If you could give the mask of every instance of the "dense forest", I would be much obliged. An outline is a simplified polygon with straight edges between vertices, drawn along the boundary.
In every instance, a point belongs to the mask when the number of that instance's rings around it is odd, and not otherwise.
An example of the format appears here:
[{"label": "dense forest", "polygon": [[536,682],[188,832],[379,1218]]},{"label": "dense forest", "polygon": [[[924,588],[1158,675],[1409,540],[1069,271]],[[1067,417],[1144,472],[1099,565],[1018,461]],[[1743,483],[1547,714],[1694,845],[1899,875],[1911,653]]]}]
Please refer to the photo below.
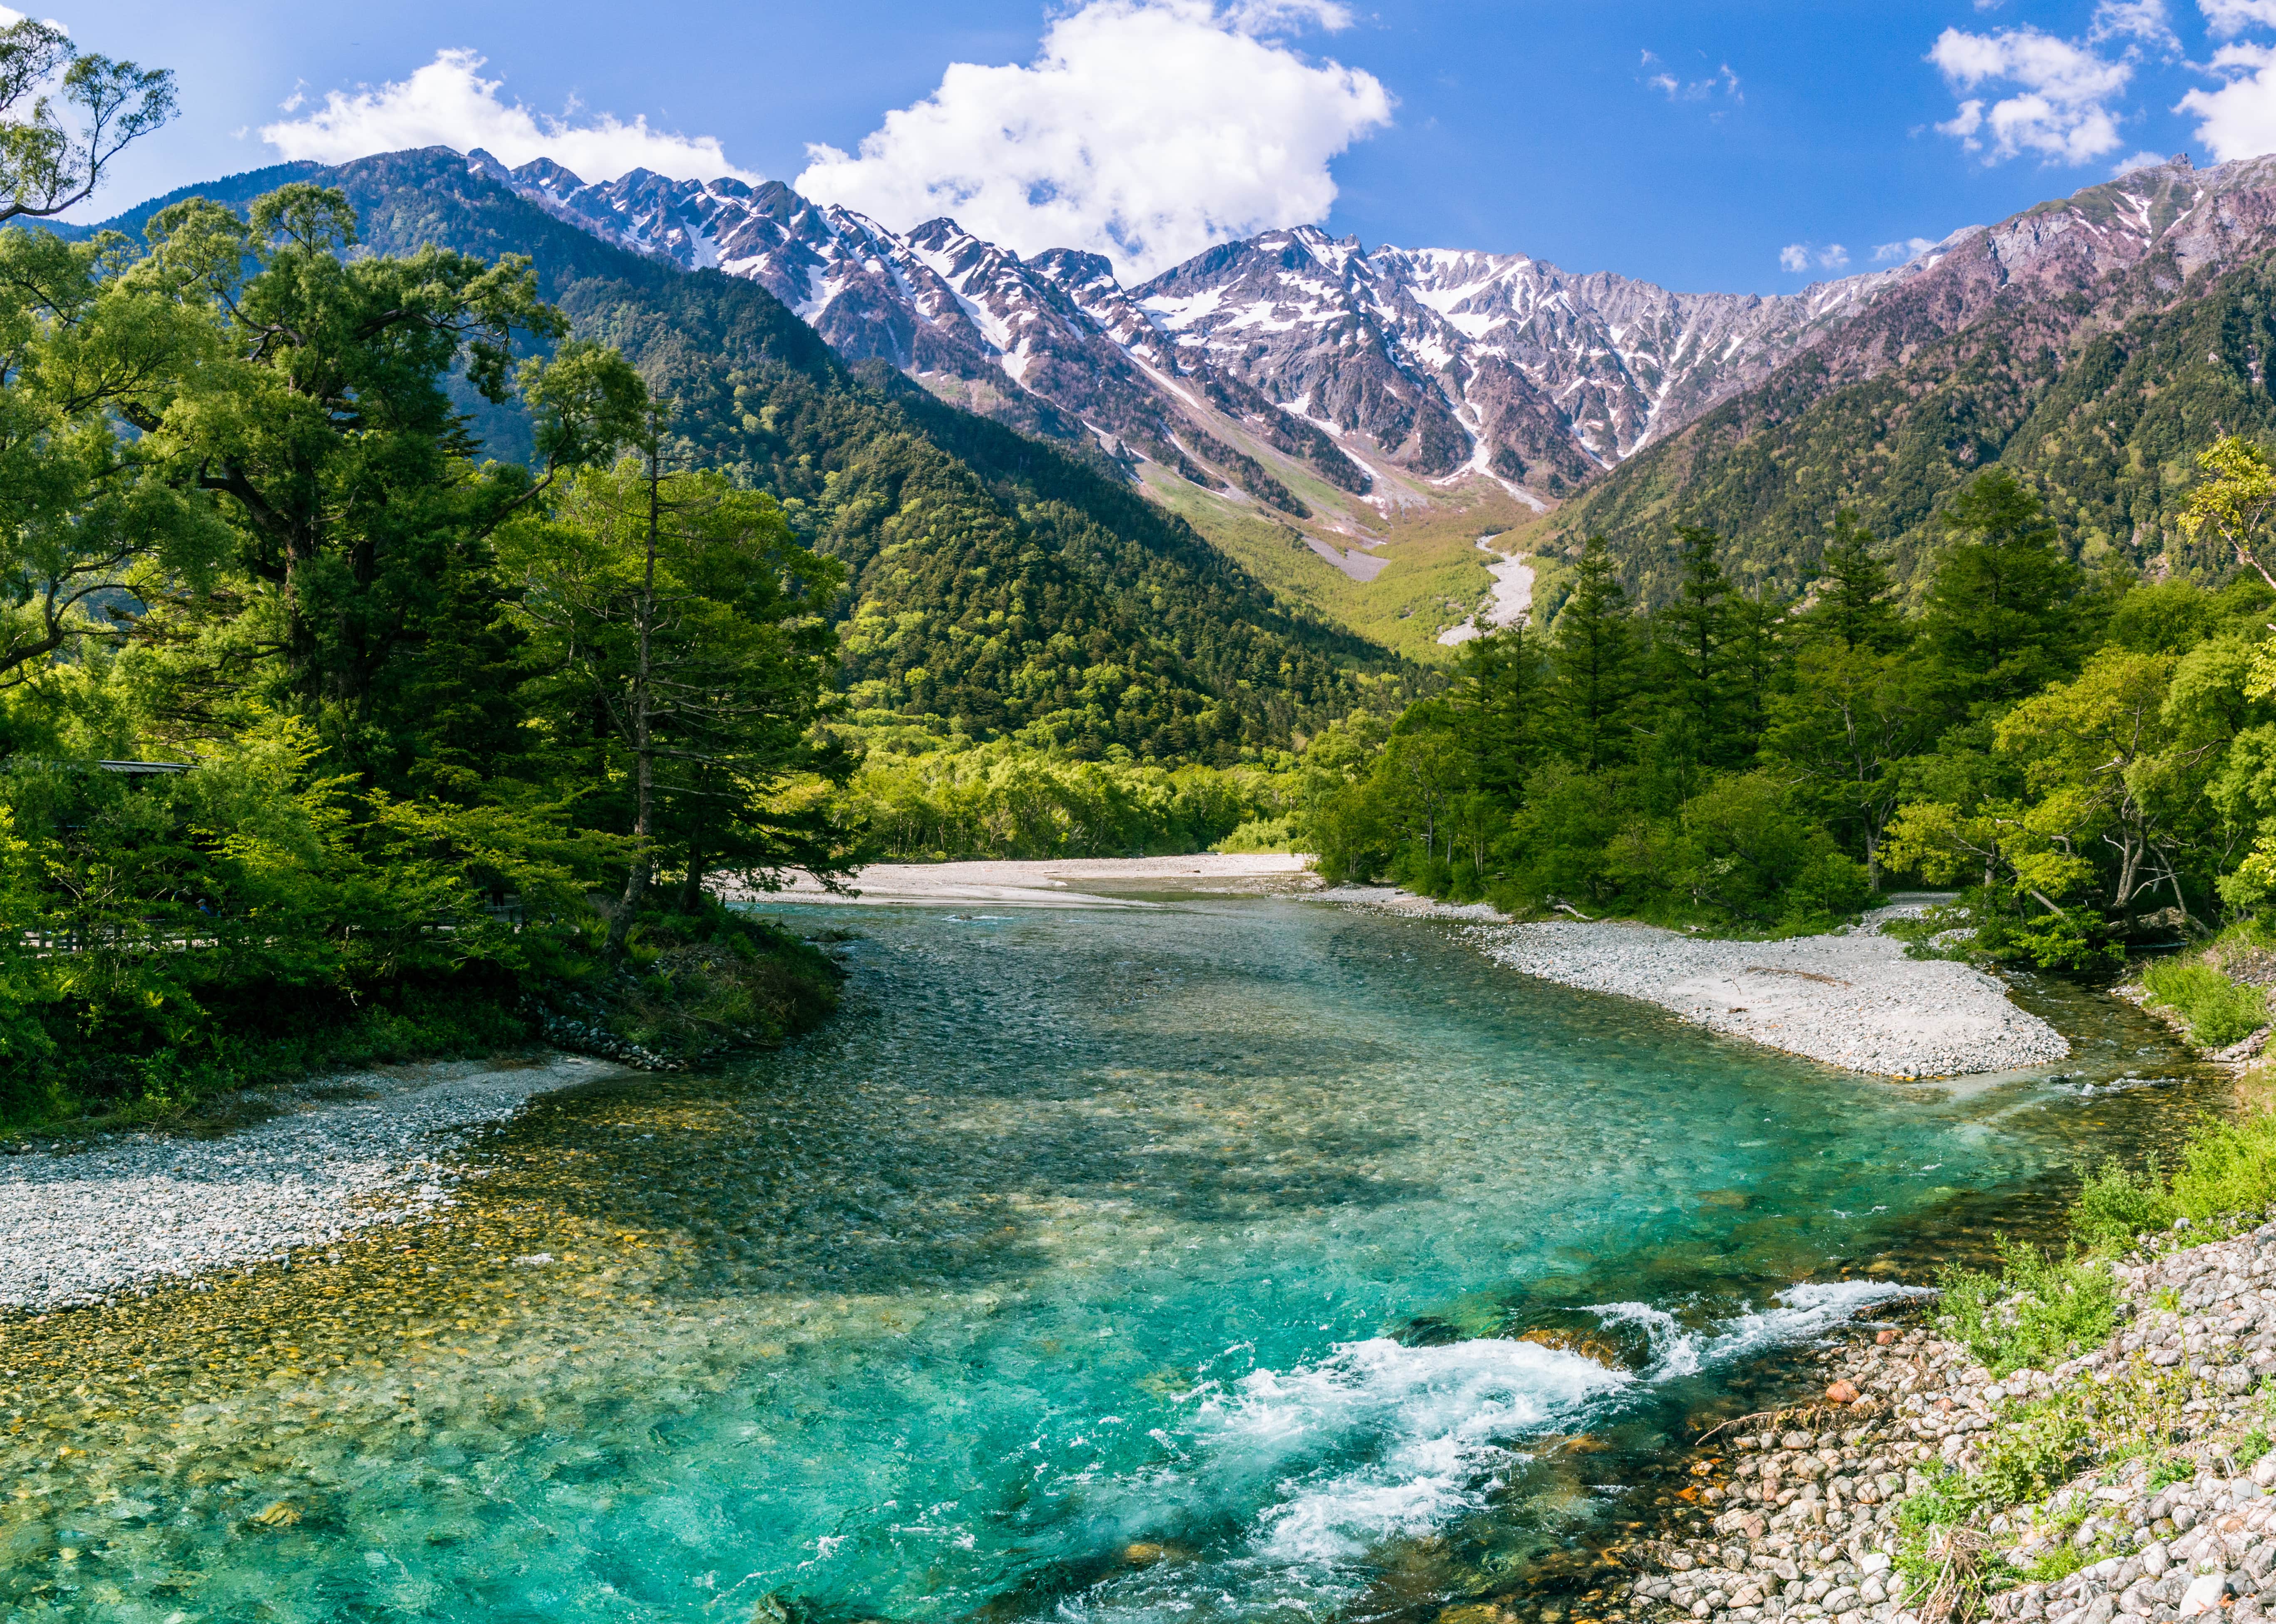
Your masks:
[{"label": "dense forest", "polygon": [[[520,256],[370,252],[342,192],[299,178],[232,208],[201,197],[171,201],[126,235],[0,230],[0,522],[10,589],[0,641],[0,1114],[19,1122],[87,1108],[165,1112],[213,1084],[328,1064],[514,1043],[573,1021],[606,1048],[668,1059],[781,1036],[829,1009],[835,972],[819,951],[713,901],[711,875],[842,870],[854,846],[835,793],[851,763],[819,723],[836,679],[845,564],[809,545],[777,499],[711,466],[676,407],[616,350],[579,338]],[[23,120],[0,213],[36,219],[87,195],[122,139],[162,126],[171,105],[166,76],[78,54],[60,30],[27,20],[0,31],[4,84],[62,84]],[[470,431],[467,399],[527,425],[523,459],[489,458]]]},{"label": "dense forest", "polygon": [[1817,927],[1853,913],[1893,880],[1965,888],[1951,922],[1972,927],[1977,951],[2074,968],[2113,960],[2129,941],[2173,941],[2260,902],[2276,879],[2276,666],[2265,651],[2276,588],[2257,566],[2276,488],[2258,449],[2235,437],[2214,444],[2178,524],[2242,565],[2226,585],[2143,581],[2123,566],[2089,572],[2069,558],[2039,493],[1999,466],[1977,475],[1938,510],[1941,538],[1917,613],[1902,611],[1881,542],[1846,511],[1825,535],[1807,593],[1789,601],[1733,587],[1724,538],[1699,526],[1678,530],[1678,581],[1669,601],[1646,613],[1629,599],[1606,544],[1592,540],[1551,628],[1508,630],[1474,644],[1459,683],[1401,714],[1376,755],[1309,811],[1308,830],[1330,875],[1386,876],[1442,897],[1490,898],[1517,911],[1625,914],[1753,932]]}]

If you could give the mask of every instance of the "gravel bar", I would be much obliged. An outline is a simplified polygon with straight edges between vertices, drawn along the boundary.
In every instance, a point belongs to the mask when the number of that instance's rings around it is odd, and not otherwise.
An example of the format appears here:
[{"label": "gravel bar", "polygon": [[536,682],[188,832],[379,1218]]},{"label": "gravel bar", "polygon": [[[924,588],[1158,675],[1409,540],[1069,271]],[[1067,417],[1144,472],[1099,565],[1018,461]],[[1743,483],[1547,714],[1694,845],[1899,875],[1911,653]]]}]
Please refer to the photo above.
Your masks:
[{"label": "gravel bar", "polygon": [[1480,944],[1490,957],[1515,970],[1570,986],[1644,999],[1706,1028],[1855,1071],[1908,1078],[1996,1072],[2058,1062],[2070,1053],[2068,1043],[2045,1022],[2014,1006],[1999,979],[1958,961],[1908,959],[1901,942],[1879,933],[1878,923],[1916,909],[1883,909],[1845,932],[1756,943],[1694,938],[1635,923],[1564,922],[1479,927]]},{"label": "gravel bar", "polygon": [[1449,906],[1389,886],[1345,886],[1312,892],[1311,899],[1473,925],[1475,939],[1487,956],[1516,971],[1567,986],[1643,999],[1701,1026],[1849,1070],[1901,1078],[1954,1076],[2016,1069],[2060,1062],[2070,1054],[2069,1043],[2047,1023],[2014,1006],[1999,979],[1956,960],[1908,959],[1902,941],[1880,934],[1884,922],[1923,914],[1930,904],[1908,901],[1875,910],[1855,926],[1837,932],[1772,942],[1738,942],[1697,937],[1632,922],[1555,921],[1514,924],[1487,903]]},{"label": "gravel bar", "polygon": [[567,1055],[543,1063],[502,1069],[482,1062],[443,1064],[326,1079],[322,1083],[262,1091],[247,1101],[281,1114],[226,1137],[199,1139],[140,1132],[0,1157],[0,1309],[43,1310],[78,1306],[209,1269],[279,1258],[297,1248],[324,1245],[368,1225],[414,1221],[449,1203],[452,1185],[466,1174],[466,1130],[511,1118],[531,1096],[624,1074],[622,1066]]}]

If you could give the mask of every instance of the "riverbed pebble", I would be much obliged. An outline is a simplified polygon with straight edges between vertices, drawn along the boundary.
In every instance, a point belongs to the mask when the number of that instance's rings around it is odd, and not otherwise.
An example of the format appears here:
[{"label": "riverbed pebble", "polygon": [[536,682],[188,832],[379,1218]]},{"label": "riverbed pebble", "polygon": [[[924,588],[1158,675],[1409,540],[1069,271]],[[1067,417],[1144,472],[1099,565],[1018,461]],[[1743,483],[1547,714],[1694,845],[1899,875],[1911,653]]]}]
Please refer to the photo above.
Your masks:
[{"label": "riverbed pebble", "polygon": [[214,1139],[144,1132],[42,1145],[0,1157],[0,1309],[44,1310],[90,1304],[171,1278],[284,1257],[298,1248],[324,1245],[365,1226],[414,1220],[446,1205],[468,1168],[468,1130],[512,1116],[532,1095],[622,1074],[618,1066],[575,1055],[505,1068],[472,1061],[330,1078],[321,1084],[256,1092],[240,1103],[280,1113],[247,1129]]},{"label": "riverbed pebble", "polygon": [[[1999,1507],[1982,1526],[1988,1548],[2018,1569],[2075,1568],[2052,1580],[1992,1589],[1984,1605],[1991,1618],[2019,1624],[2158,1624],[2216,1612],[2236,1622],[2276,1616],[2276,1458],[2267,1441],[2276,1421],[2257,1391],[2276,1362],[2276,1222],[2233,1239],[2193,1248],[2177,1233],[2116,1266],[2120,1327],[2105,1344],[2044,1371],[2020,1370],[1997,1380],[1961,1346],[1931,1328],[1866,1330],[1825,1357],[1833,1384],[1855,1386],[1855,1401],[1814,1406],[1800,1428],[1749,1420],[1701,1447],[1700,1530],[1637,1548],[1645,1570],[1629,1591],[1635,1615],[1751,1624],[1759,1620],[1831,1620],[1832,1624],[1950,1624],[1950,1615],[1929,1617],[1926,1589],[1898,1569],[1900,1508],[1942,1471],[1972,1472],[1984,1464],[1985,1445],[2034,1397],[2165,1372],[2182,1424],[2180,1443],[2084,1472],[2035,1504]],[[2065,1561],[2045,1562],[2064,1543],[2075,1548]]]},{"label": "riverbed pebble", "polygon": [[1908,958],[1903,943],[1881,932],[1883,924],[1921,909],[1912,906],[1881,909],[1848,931],[1771,942],[1712,941],[1633,922],[1571,921],[1474,927],[1482,951],[1508,968],[1561,984],[1647,1000],[1702,1026],[1851,1070],[1907,1078],[1982,1074],[2052,1063],[2068,1056],[2068,1043],[2046,1022],[2015,1006],[1997,977],[1959,961]]}]

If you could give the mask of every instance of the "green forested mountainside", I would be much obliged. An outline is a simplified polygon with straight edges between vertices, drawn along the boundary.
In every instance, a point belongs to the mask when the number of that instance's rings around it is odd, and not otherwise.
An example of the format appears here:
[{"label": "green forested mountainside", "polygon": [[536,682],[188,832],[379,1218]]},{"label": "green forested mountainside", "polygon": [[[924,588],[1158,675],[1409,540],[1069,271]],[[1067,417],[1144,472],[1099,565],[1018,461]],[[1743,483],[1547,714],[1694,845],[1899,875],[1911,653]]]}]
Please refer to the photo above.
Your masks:
[{"label": "green forested mountainside", "polygon": [[2089,310],[2087,298],[2011,289],[1980,322],[1870,381],[1828,389],[1825,357],[1809,353],[1620,467],[1551,520],[1556,546],[1575,551],[1588,535],[1605,535],[1628,584],[1647,603],[1667,601],[1678,576],[1670,535],[1680,522],[1706,526],[1730,538],[1734,574],[1790,588],[1811,573],[1828,520],[1845,506],[1883,539],[1901,587],[1919,592],[1934,565],[1940,506],[1962,483],[1998,462],[2038,488],[2072,557],[2093,568],[2108,560],[2210,581],[2233,562],[2180,535],[2174,518],[2196,477],[2194,455],[2225,432],[2262,436],[2276,430],[2276,411],[2263,363],[2276,338],[2276,267],[2265,259],[2186,285],[2169,257],[2139,267],[2100,307],[2124,308],[2153,293],[2161,307],[2114,322]]},{"label": "green forested mountainside", "polygon": [[[803,535],[849,568],[845,679],[857,715],[932,717],[974,736],[1016,732],[1089,756],[1119,747],[1138,756],[1226,761],[1319,728],[1374,694],[1395,700],[1407,685],[1402,667],[1371,642],[1282,609],[1266,590],[1180,520],[1144,499],[1106,465],[939,404],[884,368],[850,373],[816,334],[757,285],[707,271],[690,275],[602,243],[466,170],[457,155],[437,149],[391,155],[320,172],[358,209],[363,243],[376,253],[408,253],[429,242],[480,255],[530,254],[544,296],[569,316],[574,336],[617,346],[676,407],[675,427],[699,461],[778,496]],[[503,458],[527,455],[527,427],[512,410],[469,403],[475,430]],[[296,164],[196,189],[227,202],[311,172]]]}]

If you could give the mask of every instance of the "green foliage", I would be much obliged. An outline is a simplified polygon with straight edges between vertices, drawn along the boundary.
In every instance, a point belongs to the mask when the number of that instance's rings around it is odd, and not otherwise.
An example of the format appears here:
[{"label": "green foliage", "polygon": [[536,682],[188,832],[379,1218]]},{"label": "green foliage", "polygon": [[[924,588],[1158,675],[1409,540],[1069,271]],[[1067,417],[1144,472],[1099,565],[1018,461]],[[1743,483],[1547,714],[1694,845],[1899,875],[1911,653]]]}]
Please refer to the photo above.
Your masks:
[{"label": "green foliage", "polygon": [[[140,255],[120,239],[0,234],[0,485],[13,608],[0,633],[0,1121],[171,1112],[199,1092],[279,1066],[526,1043],[538,1005],[560,994],[630,1001],[642,1029],[776,1034],[818,1017],[831,993],[796,945],[746,931],[670,944],[685,962],[623,987],[622,942],[641,922],[642,878],[666,867],[696,917],[707,872],[841,864],[846,848],[828,814],[838,753],[813,735],[837,649],[825,618],[839,572],[796,540],[778,505],[715,474],[674,476],[660,526],[626,520],[628,478],[580,470],[647,428],[651,467],[660,457],[645,384],[615,353],[573,339],[524,262],[428,247],[408,255],[355,253],[357,218],[341,193],[295,180],[236,211],[195,197],[156,210]],[[475,460],[452,388],[526,414],[537,468]],[[649,701],[639,729],[611,725],[626,684]]]},{"label": "green foliage", "polygon": [[173,115],[175,104],[172,74],[80,51],[63,26],[18,16],[0,31],[0,220],[58,215],[93,194],[106,169],[125,146],[163,126]]},{"label": "green foliage", "polygon": [[2209,1050],[2229,1046],[2269,1023],[2265,990],[2236,983],[2201,958],[2179,956],[2155,960],[2145,968],[2142,977],[2151,1006],[2171,1010],[2187,1024],[2192,1043]]},{"label": "green foliage", "polygon": [[2152,1493],[2178,1483],[2187,1482],[2194,1476],[2196,1469],[2194,1462],[2183,1457],[2167,1456],[2158,1460],[2148,1480],[2148,1489]]},{"label": "green foliage", "polygon": [[[2276,1203],[2276,1115],[2258,1112],[2234,1123],[2209,1119],[2199,1125],[2182,1150],[2181,1164],[2167,1176],[2154,1158],[2137,1174],[2109,1161],[2089,1173],[2071,1212],[2072,1227],[2080,1242],[2094,1252],[2113,1255],[2132,1248],[2140,1233],[2164,1232],[2186,1219],[2185,1235],[2192,1244],[2219,1238],[2237,1224],[2254,1224]],[[2160,1300],[2156,1306],[2172,1312],[2179,1303]]]},{"label": "green foliage", "polygon": [[1197,852],[1240,836],[1261,844],[1227,844],[1230,850],[1288,850],[1293,839],[1299,787],[1293,771],[1263,765],[1221,770],[1081,760],[1002,741],[989,744],[874,734],[847,794],[876,848],[890,857],[914,860],[1120,856]]},{"label": "green foliage", "polygon": [[2096,1446],[2090,1400],[2073,1389],[2007,1408],[1983,1446],[1981,1462],[1973,1475],[1972,1491],[1984,1501],[2006,1506],[2038,1500],[2090,1463]]},{"label": "green foliage", "polygon": [[2139,1235],[2169,1228],[2174,1212],[2155,1157],[2137,1173],[2112,1158],[2085,1173],[2080,1193],[2069,1212],[2073,1234],[2090,1253],[2115,1256],[2133,1249]]},{"label": "green foliage", "polygon": [[1943,1294],[1941,1317],[1953,1335],[1998,1377],[2022,1368],[2045,1369],[2106,1339],[2115,1321],[2116,1285],[2105,1262],[2091,1255],[2071,1254],[2059,1259],[2001,1237],[1997,1242],[2002,1267],[1998,1274],[1957,1267],[1947,1270],[1939,1282]]},{"label": "green foliage", "polygon": [[2257,1224],[2276,1202],[2276,1114],[2260,1113],[2234,1123],[2207,1121],[2190,1139],[2170,1180],[2169,1197],[2174,1216],[2189,1219],[2193,1240],[2214,1239],[2234,1223]]},{"label": "green foliage", "polygon": [[607,1012],[607,1023],[618,1036],[654,1051],[692,1058],[774,1043],[817,1023],[834,1008],[839,972],[817,948],[771,922],[703,899],[694,912],[658,911],[647,915],[630,933],[626,987]]}]

